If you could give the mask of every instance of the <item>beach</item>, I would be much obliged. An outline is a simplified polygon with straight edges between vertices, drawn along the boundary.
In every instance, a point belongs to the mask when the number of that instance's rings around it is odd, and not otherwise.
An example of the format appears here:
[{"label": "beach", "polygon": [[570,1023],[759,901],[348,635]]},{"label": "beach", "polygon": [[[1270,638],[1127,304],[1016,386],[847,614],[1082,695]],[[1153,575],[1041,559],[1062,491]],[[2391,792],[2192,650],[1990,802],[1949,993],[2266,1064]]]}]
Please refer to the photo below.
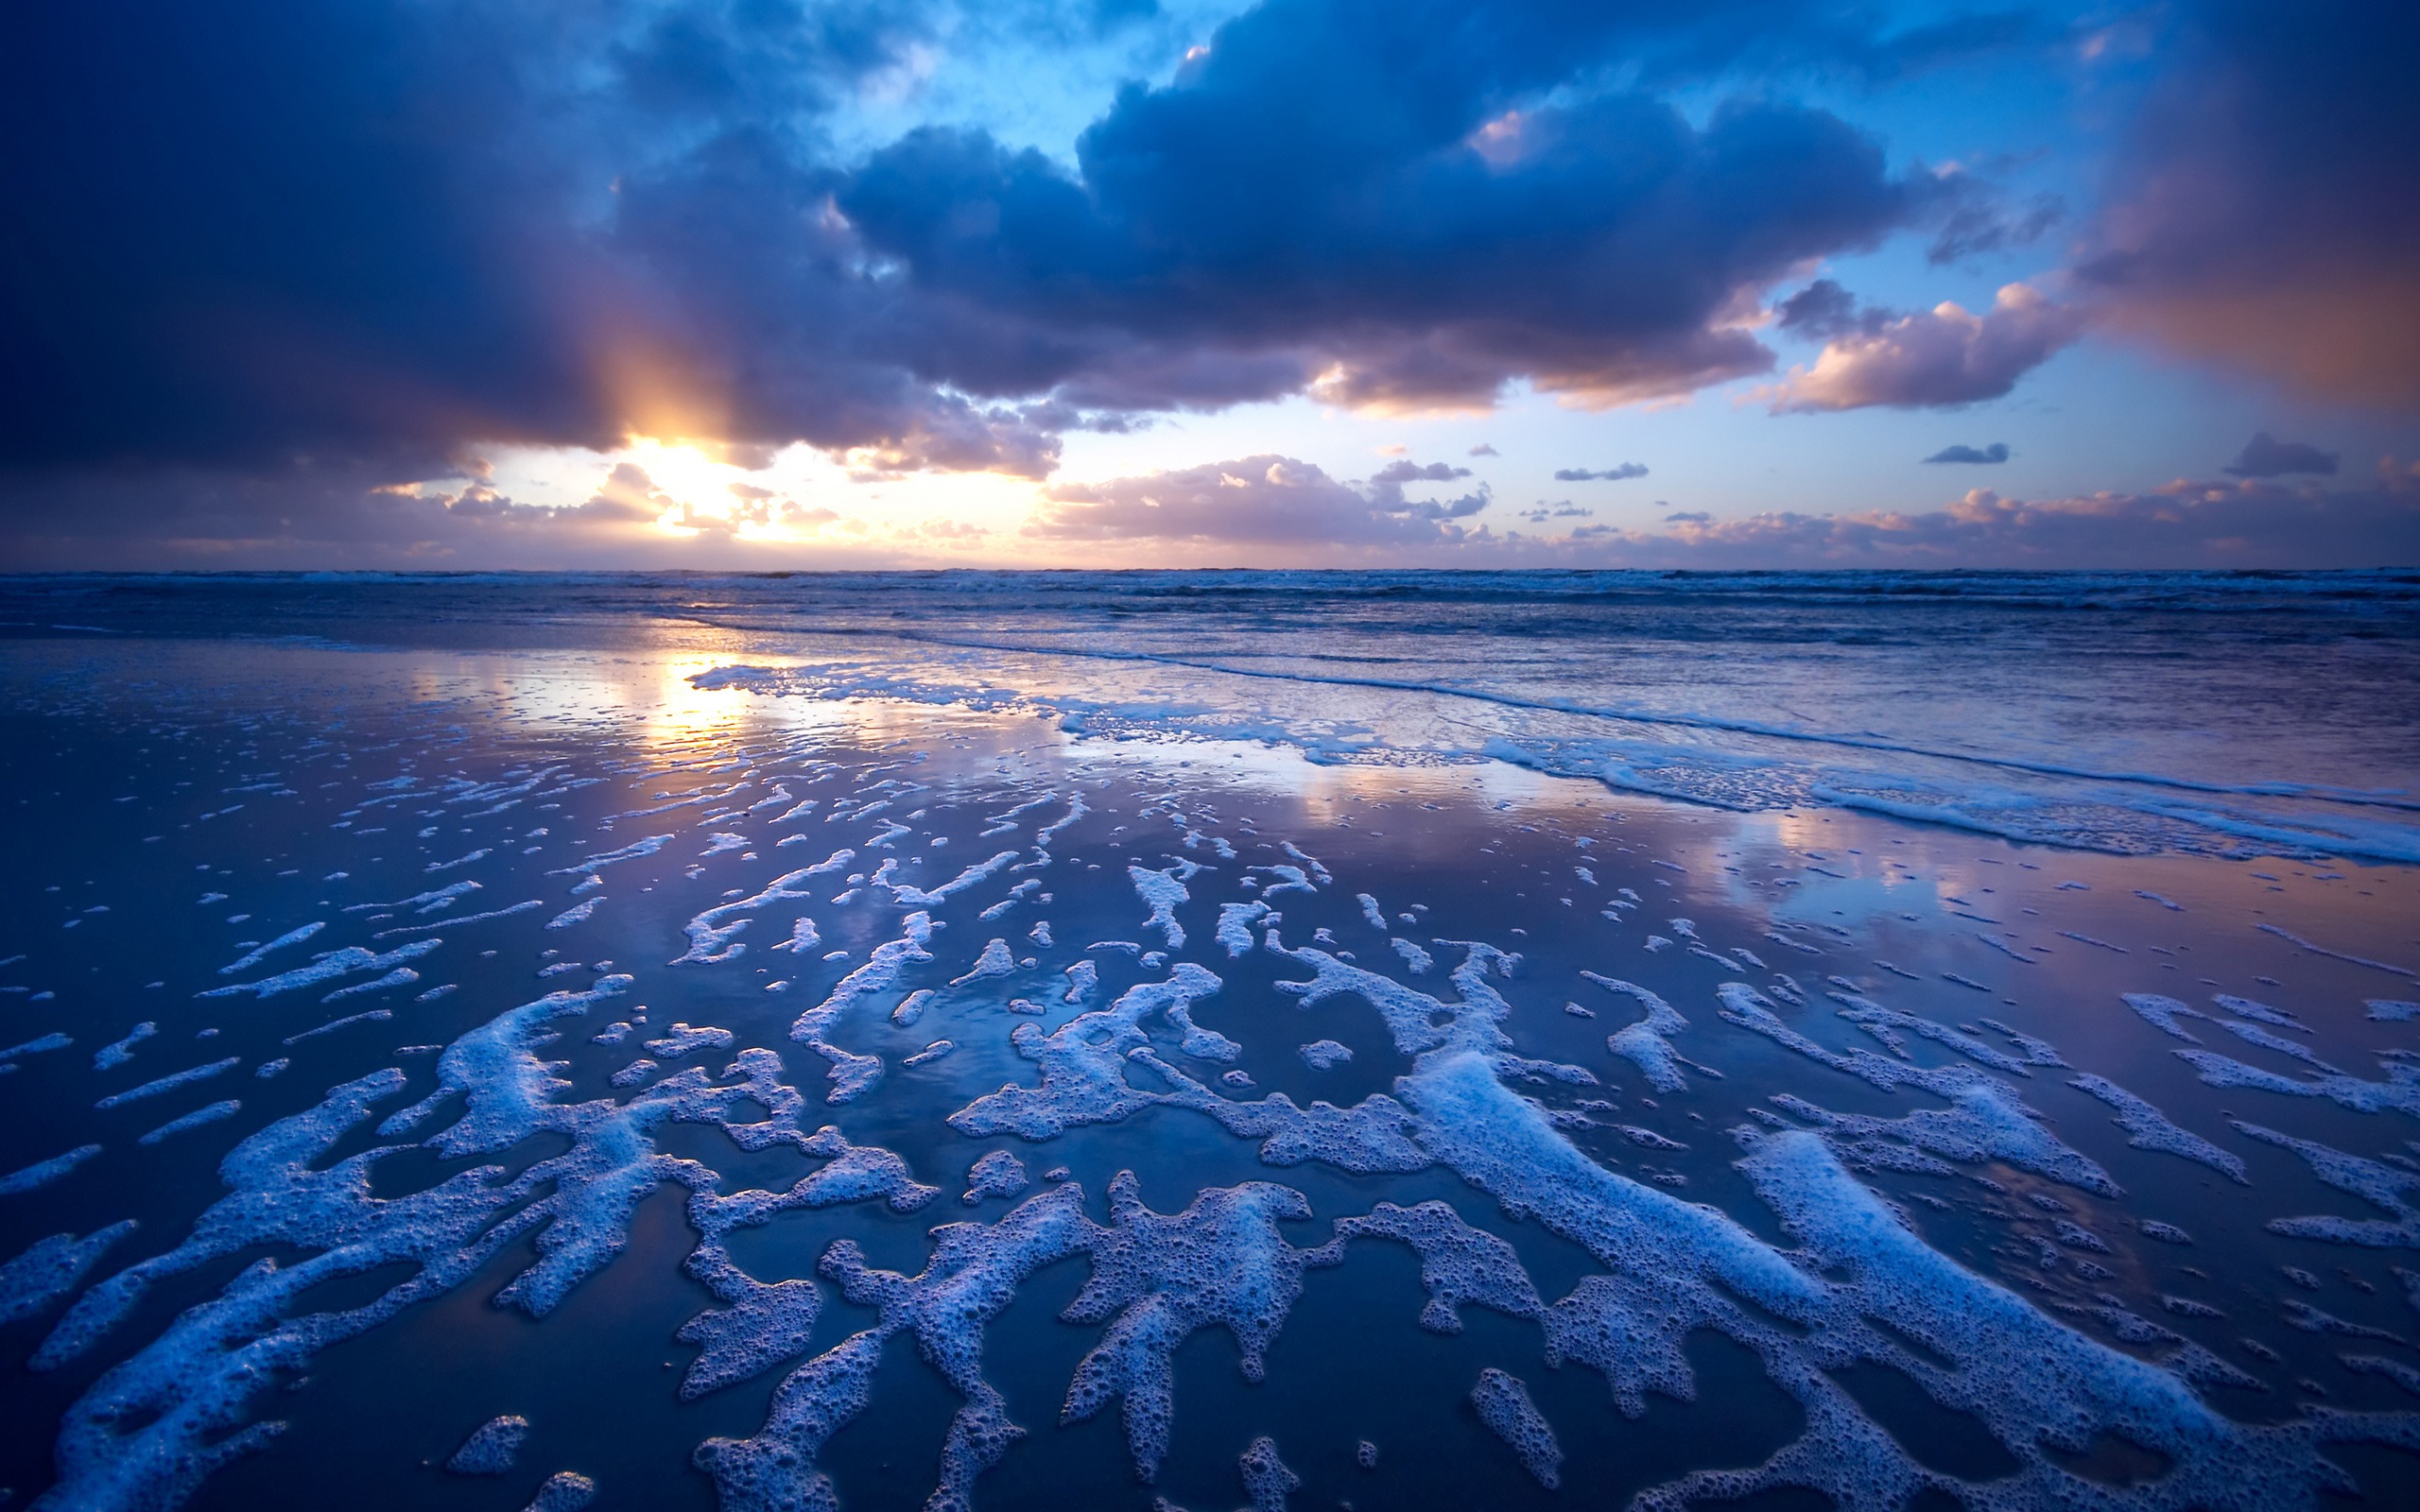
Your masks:
[{"label": "beach", "polygon": [[[2420,1118],[2420,643],[2410,575],[949,574],[841,576],[44,577],[6,584],[0,684],[16,831],[0,971],[0,1304],[20,1376],[0,1479],[37,1506],[261,1506],[299,1477],[363,1506],[520,1506],[548,1495],[673,1507],[1646,1505],[1816,1492],[1848,1504],[2271,1506],[2411,1496]],[[485,1425],[518,1418],[496,1474],[454,1459]]]}]

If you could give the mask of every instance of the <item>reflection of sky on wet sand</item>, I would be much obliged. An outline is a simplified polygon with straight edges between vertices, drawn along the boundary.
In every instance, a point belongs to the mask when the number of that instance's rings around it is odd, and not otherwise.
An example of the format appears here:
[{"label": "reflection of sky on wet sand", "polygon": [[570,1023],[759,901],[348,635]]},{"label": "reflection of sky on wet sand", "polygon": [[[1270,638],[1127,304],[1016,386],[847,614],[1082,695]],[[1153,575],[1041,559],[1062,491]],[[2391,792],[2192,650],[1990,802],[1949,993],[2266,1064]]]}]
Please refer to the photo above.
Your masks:
[{"label": "reflection of sky on wet sand", "polygon": [[[2420,996],[2407,976],[2307,952],[2257,924],[2389,963],[2411,961],[2409,869],[2064,851],[1834,809],[1735,812],[1669,802],[1516,765],[1392,750],[1355,758],[1127,723],[1082,734],[1029,706],[988,711],[700,686],[697,673],[786,660],[747,634],[673,626],[644,644],[411,651],[155,643],[17,648],[8,663],[20,796],[60,793],[6,899],[28,943],[1,1012],[74,1033],[70,1052],[24,1055],[0,1127],[0,1175],[91,1137],[107,1146],[90,1166],[0,1209],[5,1249],[138,1216],[143,1233],[92,1273],[174,1247],[219,1188],[215,1167],[235,1141],[388,1064],[406,1079],[381,1115],[434,1086],[437,1053],[544,992],[627,971],[636,981],[527,1051],[562,1080],[543,1104],[617,1109],[691,1067],[715,1075],[743,1047],[774,1053],[804,1131],[827,1123],[941,1192],[910,1212],[869,1201],[797,1210],[731,1233],[730,1255],[756,1282],[806,1281],[821,1309],[794,1349],[743,1383],[684,1403],[674,1390],[699,1351],[674,1334],[718,1301],[684,1271],[700,1232],[676,1182],[619,1216],[625,1245],[540,1320],[489,1300],[541,1253],[523,1238],[443,1297],[312,1358],[308,1383],[272,1402],[290,1433],[201,1483],[196,1507],[263,1506],[342,1476],[364,1509],[424,1505],[466,1490],[433,1468],[488,1416],[519,1411],[536,1426],[509,1503],[566,1468],[648,1505],[716,1505],[697,1445],[771,1432],[778,1382],[880,1318],[821,1266],[836,1239],[906,1277],[926,1264],[935,1224],[1001,1225],[1011,1202],[959,1200],[977,1156],[1014,1153],[1042,1194],[1063,1165],[1098,1226],[1122,1169],[1159,1215],[1254,1181],[1303,1193],[1309,1214],[1270,1226],[1293,1249],[1322,1246],[1333,1221],[1432,1200],[1508,1246],[1546,1303],[1580,1297],[1589,1277],[1667,1276],[1815,1243],[1763,1194],[1839,1179],[1827,1222],[1878,1193],[1922,1243],[1893,1263],[2045,1330],[2006,1361],[1942,1347],[2016,1402],[2048,1389],[2042,1350],[2157,1361],[2172,1382],[2187,1341],[2269,1387],[2196,1387],[2221,1413],[2282,1424],[2306,1401],[2382,1413],[2404,1400],[2392,1379],[2339,1358],[2394,1346],[2311,1329],[2298,1303],[2361,1329],[2403,1327],[2394,1254],[2273,1233],[2273,1218],[2363,1211],[2236,1118],[2376,1160],[2409,1116],[2203,1079],[2119,993],[2163,992],[2193,1006],[2202,1047],[2295,1078],[2307,1068],[2224,1029],[2221,991],[2293,1013],[2314,1056],[2383,1085],[2411,1030],[2366,1017],[2366,999]],[[1681,1473],[1788,1445],[1809,1417],[1758,1360],[1797,1361],[1791,1338],[1702,1328],[1686,1335],[1695,1402],[1651,1389],[1628,1418],[1584,1357],[1545,1366],[1540,1322],[1466,1300],[1460,1333],[1426,1332],[1418,1258],[1401,1243],[1360,1238],[1309,1271],[1254,1385],[1218,1325],[1175,1359],[1173,1445],[1156,1486],[1137,1485],[1118,1413],[1057,1427],[1070,1380],[1105,1326],[1062,1321],[1095,1263],[1071,1257],[1028,1277],[985,1336],[985,1370],[1028,1435],[977,1482],[977,1507],[1060,1505],[1073,1485],[1103,1505],[1233,1504],[1236,1453],[1268,1433],[1306,1484],[1302,1504],[1552,1505],[1466,1404],[1482,1368],[1513,1373],[1561,1437],[1565,1497],[1610,1505]],[[1187,1056],[1172,1023],[1146,1015],[1133,1041],[1223,1101],[1425,1108],[1449,1159],[1408,1174],[1272,1157],[1199,1107],[1156,1106],[1046,1139],[967,1135],[944,1120],[1008,1087],[1046,1086],[1017,1033],[1052,1034],[1184,962],[1219,976],[1193,1018],[1240,1046],[1232,1061]],[[1512,1061],[1452,1082],[1354,993],[1304,1003],[1310,958],[1218,943],[1218,904],[1253,900],[1291,844],[1334,878],[1278,897],[1275,938],[1431,996],[1437,1031],[1473,1034],[1481,988],[1501,993]],[[920,1503],[959,1400],[901,1337],[886,1347],[867,1407],[817,1452],[844,1508]],[[1879,1086],[1725,1016],[1724,986],[1750,985],[1814,1052],[1996,1082],[2118,1190],[2081,1188],[2015,1155],[1910,1143],[1908,1118],[1959,1107],[1939,1086]],[[998,872],[933,906],[930,955],[829,1028],[836,1047],[884,1063],[873,1092],[831,1104],[830,1066],[790,1026],[905,926],[873,873],[934,889],[1004,848],[1021,864],[1079,791],[1092,812],[1051,842],[1050,865]],[[199,1001],[241,946],[313,919],[328,929],[260,971],[425,921],[443,941],[410,989],[320,1005],[318,992]],[[749,1151],[710,1119],[615,1138],[689,1162],[703,1190],[781,1192],[828,1166],[785,1144]],[[1664,1223],[1717,1212],[1745,1239],[1666,1234],[1650,1267],[1592,1252],[1552,1204],[1600,1190]],[[2252,1184],[2135,1143],[2072,1082],[2100,1074],[2248,1163]],[[0,1482],[47,1485],[55,1429],[95,1373],[30,1374],[27,1404],[0,1441]],[[1677,1010],[1685,1091],[1656,1088],[1606,1042],[1643,1012],[1584,971],[1639,984]],[[1998,1048],[2035,1036],[2066,1062],[1992,1067],[1905,1030],[1900,1047],[1841,1017],[1836,989]],[[856,855],[747,917],[735,957],[675,966],[695,919],[847,847]],[[293,1065],[104,1113],[94,1096],[221,1053]],[[1129,868],[1184,870],[1185,945],[1164,963]],[[677,1021],[732,1031],[733,1052],[677,1057],[626,1087],[612,1081]],[[460,878],[480,891],[425,920],[343,912]],[[217,1095],[241,1098],[236,1117],[147,1147],[135,1136]],[[470,1165],[418,1150],[379,1161],[384,1196]],[[111,1338],[113,1362],[222,1282],[209,1276]],[[112,1081],[88,1059],[142,1014],[163,1025]],[[438,781],[513,785],[515,772],[556,772],[544,791],[448,805]],[[1886,1381],[1854,1408],[1893,1435],[1927,1420]],[[1518,954],[1506,974],[1455,984],[1456,940]],[[605,868],[591,893],[560,868],[659,833],[661,850]],[[1828,1151],[1792,1188],[1743,1155]],[[994,937],[1034,967],[957,984]],[[1170,1085],[1121,1051],[1101,1063],[1134,1090]],[[494,1157],[510,1172],[562,1150],[547,1134]],[[405,764],[426,784],[407,800],[368,802]],[[1230,1268],[1275,1256],[1229,1235],[1213,1246]],[[285,1040],[374,1004],[395,1017]],[[938,992],[912,1026],[889,1012],[916,988]],[[1067,1004],[1076,961],[1095,962],[1100,989]],[[1322,1070],[1298,1052],[1323,1038],[1354,1056]],[[815,949],[778,952],[799,916],[817,921]],[[1899,1133],[1807,1132],[1861,1116]],[[1351,1463],[1361,1436],[1384,1444],[1378,1472]],[[686,793],[729,798],[632,816]],[[359,1127],[335,1156],[393,1139]],[[835,819],[851,795],[892,808]],[[594,917],[547,928],[578,898]],[[1414,972],[1393,937],[1436,958]],[[1050,793],[1004,833],[1000,815]],[[230,794],[268,771],[283,789]]]}]

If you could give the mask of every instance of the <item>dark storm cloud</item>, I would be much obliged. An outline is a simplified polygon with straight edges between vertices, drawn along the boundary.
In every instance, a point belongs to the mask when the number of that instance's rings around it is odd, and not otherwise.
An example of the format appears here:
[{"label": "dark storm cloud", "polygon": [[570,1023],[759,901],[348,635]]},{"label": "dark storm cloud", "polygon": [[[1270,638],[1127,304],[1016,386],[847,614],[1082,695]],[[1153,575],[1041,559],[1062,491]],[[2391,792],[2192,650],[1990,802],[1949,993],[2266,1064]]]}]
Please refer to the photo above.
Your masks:
[{"label": "dark storm cloud", "polygon": [[[707,346],[679,293],[649,274],[662,239],[629,241],[614,188],[671,174],[711,180],[731,154],[714,143],[813,118],[831,92],[894,60],[921,33],[916,8],[608,1],[573,9],[504,4],[241,0],[202,8],[97,0],[91,5],[11,7],[0,27],[0,53],[15,60],[0,96],[0,458],[11,463],[229,463],[333,453],[419,467],[467,439],[611,443],[652,398],[717,376],[695,371]],[[840,412],[798,405],[785,432],[844,438],[908,431],[925,397],[860,371]],[[801,262],[822,252],[811,236],[784,236]]]},{"label": "dark storm cloud", "polygon": [[[976,132],[920,129],[851,166],[824,140],[828,112],[943,37],[980,27],[1040,38],[1129,25],[1149,4],[948,10],[951,0],[602,0],[572,9],[479,0],[239,0],[203,9],[101,1],[12,7],[0,24],[0,458],[25,500],[28,471],[120,466],[261,472],[315,462],[425,478],[477,441],[611,445],[628,432],[721,438],[745,457],[792,440],[866,451],[865,467],[1050,472],[1064,430],[1305,391],[1349,404],[1476,405],[1516,376],[1585,403],[1666,394],[1766,369],[1772,358],[1745,326],[1765,285],[1805,259],[1864,247],[1946,203],[1933,179],[1893,177],[1876,144],[1831,114],[1775,102],[1754,80],[1759,67],[1884,77],[2014,41],[2026,28],[1990,16],[1877,37],[1861,10],[1737,0],[1693,9],[1556,0],[1269,0],[1228,22],[1169,84],[1129,87],[1080,140],[1073,170]],[[1688,118],[1643,90],[1721,76],[1742,92]]]},{"label": "dark storm cloud", "polygon": [[2222,470],[2229,474],[2244,478],[2266,478],[2298,473],[2333,475],[2339,468],[2339,455],[2322,451],[2307,443],[2276,440],[2266,431],[2256,433],[2236,459]]},{"label": "dark storm cloud", "polygon": [[1601,470],[1571,469],[1557,470],[1553,474],[1555,481],[1571,482],[1599,481],[1622,481],[1649,475],[1650,471],[1645,465],[1633,462],[1625,462],[1615,467]]},{"label": "dark storm cloud", "polygon": [[1926,464],[1962,464],[1990,465],[2005,463],[2011,455],[2007,443],[1996,442],[1982,448],[1962,444],[1952,444],[1922,459]]},{"label": "dark storm cloud", "polygon": [[2205,0],[2182,11],[2173,34],[2163,42],[2165,73],[2115,172],[2112,207],[2097,229],[2101,250],[2080,270],[2105,293],[2121,321],[2174,348],[2277,378],[2322,396],[2393,404],[2420,401],[2420,8],[2359,0],[2278,5],[2257,0]]},{"label": "dark storm cloud", "polygon": [[1927,193],[1891,177],[1876,145],[1827,113],[1752,101],[1719,107],[1701,129],[1662,101],[1629,92],[1582,93],[1561,104],[1536,98],[1653,30],[1619,7],[1382,5],[1363,0],[1270,0],[1225,26],[1171,86],[1130,89],[1080,139],[1076,171],[968,130],[921,129],[878,154],[838,193],[839,209],[926,292],[961,301],[972,319],[932,332],[921,370],[975,390],[1066,385],[1091,405],[1205,404],[1275,396],[1305,386],[1340,403],[1412,407],[1486,404],[1511,377],[1604,403],[1674,391],[1767,368],[1770,353],[1735,323],[1748,297],[1801,258],[1870,244],[1923,208]]}]

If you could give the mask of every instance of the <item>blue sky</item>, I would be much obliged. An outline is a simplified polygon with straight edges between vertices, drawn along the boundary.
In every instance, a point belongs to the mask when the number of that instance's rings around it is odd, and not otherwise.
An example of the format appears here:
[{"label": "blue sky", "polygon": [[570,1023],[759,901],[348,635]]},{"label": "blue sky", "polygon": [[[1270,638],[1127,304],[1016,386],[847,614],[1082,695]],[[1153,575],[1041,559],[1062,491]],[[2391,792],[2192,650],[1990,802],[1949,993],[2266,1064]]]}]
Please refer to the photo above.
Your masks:
[{"label": "blue sky", "polygon": [[2377,4],[2062,7],[1291,0],[1211,4],[586,0],[577,7],[475,0],[240,0],[210,11],[103,0],[0,22],[18,73],[0,106],[0,562],[24,567],[1158,565],[2360,566],[2420,561],[2420,112],[2410,90],[2420,23]]}]

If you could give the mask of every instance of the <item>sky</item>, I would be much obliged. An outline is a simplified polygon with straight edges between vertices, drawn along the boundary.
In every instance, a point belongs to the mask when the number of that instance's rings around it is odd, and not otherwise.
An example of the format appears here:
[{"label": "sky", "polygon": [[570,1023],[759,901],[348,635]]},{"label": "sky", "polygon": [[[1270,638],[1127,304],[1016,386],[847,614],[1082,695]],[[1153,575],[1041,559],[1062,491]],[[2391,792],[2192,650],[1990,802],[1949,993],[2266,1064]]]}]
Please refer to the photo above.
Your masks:
[{"label": "sky", "polygon": [[2376,0],[2185,0],[2114,6],[1778,3],[1769,0],[237,0],[8,7],[0,34],[0,567],[23,570],[1046,567],[2377,567],[2420,563],[2420,9]]}]

